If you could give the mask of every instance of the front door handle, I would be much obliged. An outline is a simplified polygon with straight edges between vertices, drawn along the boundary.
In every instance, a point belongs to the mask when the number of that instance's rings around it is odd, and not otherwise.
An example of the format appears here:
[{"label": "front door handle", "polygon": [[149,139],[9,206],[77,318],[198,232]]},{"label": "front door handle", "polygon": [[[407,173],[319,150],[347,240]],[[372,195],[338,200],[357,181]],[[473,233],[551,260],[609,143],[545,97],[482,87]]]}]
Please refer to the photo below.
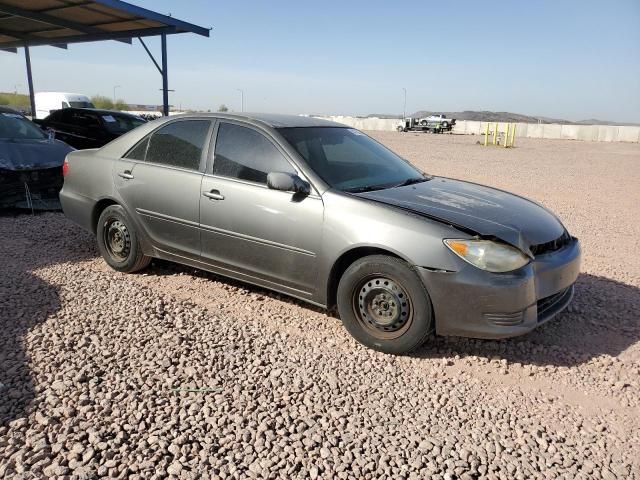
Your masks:
[{"label": "front door handle", "polygon": [[122,172],[119,172],[118,174],[121,178],[128,179],[133,179],[134,177],[130,170],[126,170]]},{"label": "front door handle", "polygon": [[204,196],[214,200],[224,200],[225,197],[217,190],[212,190],[207,192],[203,192]]}]

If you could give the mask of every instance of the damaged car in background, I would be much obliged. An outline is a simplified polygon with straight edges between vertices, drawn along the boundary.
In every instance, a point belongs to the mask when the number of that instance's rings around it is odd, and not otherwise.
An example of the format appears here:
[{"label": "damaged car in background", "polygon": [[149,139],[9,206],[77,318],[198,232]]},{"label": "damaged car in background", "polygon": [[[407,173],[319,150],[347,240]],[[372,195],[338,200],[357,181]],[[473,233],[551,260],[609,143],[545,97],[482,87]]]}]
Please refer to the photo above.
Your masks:
[{"label": "damaged car in background", "polygon": [[402,354],[420,347],[432,333],[496,339],[524,334],[551,319],[569,304],[580,268],[580,244],[553,213],[531,200],[490,187],[452,179],[427,175],[364,133],[340,124],[307,117],[260,114],[197,114],[165,118],[140,127],[97,150],[76,151],[67,156],[65,181],[60,197],[65,216],[97,235],[98,247],[106,262],[117,271],[133,272],[147,267],[153,257],[174,261],[275,290],[329,309],[336,307],[345,327],[358,342],[383,352]]},{"label": "damaged car in background", "polygon": [[44,119],[35,121],[44,131],[53,131],[57,138],[77,149],[99,148],[116,138],[147,122],[140,116],[118,111],[69,107],[54,111]]},{"label": "damaged car in background", "polygon": [[5,107],[0,107],[0,207],[8,207],[47,210],[60,208],[58,196],[63,180],[62,168],[65,156],[74,149],[65,143],[47,135],[35,124],[18,112]]}]

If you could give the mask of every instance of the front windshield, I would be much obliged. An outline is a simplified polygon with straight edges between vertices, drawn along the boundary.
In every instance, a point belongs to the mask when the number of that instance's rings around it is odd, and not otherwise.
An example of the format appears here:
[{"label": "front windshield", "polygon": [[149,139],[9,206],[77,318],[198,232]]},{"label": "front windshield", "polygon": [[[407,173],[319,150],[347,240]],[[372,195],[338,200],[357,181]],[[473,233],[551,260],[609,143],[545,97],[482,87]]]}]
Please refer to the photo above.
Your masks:
[{"label": "front windshield", "polygon": [[296,127],[277,129],[283,136],[306,161],[309,166],[330,186],[343,191],[358,192],[387,188],[426,180],[425,176],[390,150],[358,130],[338,127]]},{"label": "front windshield", "polygon": [[95,107],[92,102],[82,101],[69,101],[67,107],[69,106],[75,108],[95,108]]},{"label": "front windshield", "polygon": [[42,130],[26,118],[18,113],[0,112],[0,138],[19,139],[33,139],[38,140],[46,138],[46,136]]},{"label": "front windshield", "polygon": [[105,114],[101,115],[105,128],[111,133],[119,135],[123,134],[147,122],[139,117],[124,115],[112,114]]}]

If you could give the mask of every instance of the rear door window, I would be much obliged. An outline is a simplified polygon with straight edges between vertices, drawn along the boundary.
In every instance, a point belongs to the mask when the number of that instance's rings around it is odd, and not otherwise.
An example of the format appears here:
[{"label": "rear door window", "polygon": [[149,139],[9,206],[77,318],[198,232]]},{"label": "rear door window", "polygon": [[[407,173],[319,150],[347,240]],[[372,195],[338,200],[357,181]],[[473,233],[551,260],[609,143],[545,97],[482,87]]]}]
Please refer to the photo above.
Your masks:
[{"label": "rear door window", "polygon": [[123,134],[147,122],[143,119],[132,115],[123,115],[111,113],[109,114],[103,114],[100,116],[105,129],[112,134],[119,135]]},{"label": "rear door window", "polygon": [[250,128],[222,122],[219,127],[216,140],[215,157],[213,167],[213,174],[220,176],[263,184],[267,184],[267,175],[271,172],[281,172],[296,173],[292,166],[270,140],[260,133]]},{"label": "rear door window", "polygon": [[207,120],[184,120],[171,123],[154,132],[149,139],[145,159],[148,162],[192,170],[199,170],[202,156],[210,128],[211,122]]},{"label": "rear door window", "polygon": [[77,126],[84,127],[99,127],[100,125],[96,115],[91,113],[79,111],[77,112],[73,112],[70,123]]},{"label": "rear door window", "polygon": [[66,109],[62,109],[53,112],[50,116],[50,121],[57,123],[72,123],[73,111]]}]

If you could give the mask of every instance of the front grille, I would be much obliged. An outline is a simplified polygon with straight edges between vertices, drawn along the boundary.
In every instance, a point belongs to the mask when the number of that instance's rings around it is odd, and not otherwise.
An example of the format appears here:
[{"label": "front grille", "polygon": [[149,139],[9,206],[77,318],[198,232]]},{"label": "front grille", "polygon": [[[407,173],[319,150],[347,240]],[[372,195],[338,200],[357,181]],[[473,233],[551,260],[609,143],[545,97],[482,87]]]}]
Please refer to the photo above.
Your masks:
[{"label": "front grille", "polygon": [[532,254],[535,256],[543,255],[549,253],[559,250],[567,245],[571,242],[572,238],[566,230],[561,236],[556,239],[552,241],[541,244],[531,246],[530,249]]},{"label": "front grille", "polygon": [[567,288],[557,293],[541,299],[537,301],[537,310],[538,320],[542,319],[549,314],[560,304],[564,301],[567,295],[570,295],[570,291],[572,287]]},{"label": "front grille", "polygon": [[50,200],[57,201],[59,192],[62,187],[63,181],[61,166],[52,168],[35,170],[0,170],[0,206],[7,206],[24,208],[25,206],[38,208],[38,206],[49,208]]}]

